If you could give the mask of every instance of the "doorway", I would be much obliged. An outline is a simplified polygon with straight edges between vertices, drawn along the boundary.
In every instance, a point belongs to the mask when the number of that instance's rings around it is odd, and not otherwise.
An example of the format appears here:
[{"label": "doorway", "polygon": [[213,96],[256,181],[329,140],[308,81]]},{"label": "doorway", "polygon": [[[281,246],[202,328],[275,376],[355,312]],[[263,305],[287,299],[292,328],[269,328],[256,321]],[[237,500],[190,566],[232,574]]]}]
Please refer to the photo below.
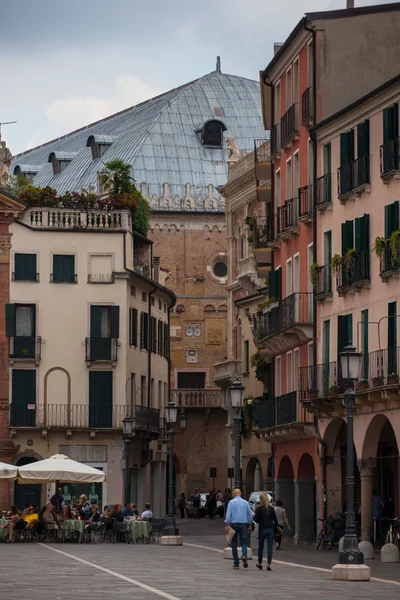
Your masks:
[{"label": "doorway", "polygon": [[191,371],[186,372],[178,372],[178,389],[205,389],[206,385],[206,372]]}]

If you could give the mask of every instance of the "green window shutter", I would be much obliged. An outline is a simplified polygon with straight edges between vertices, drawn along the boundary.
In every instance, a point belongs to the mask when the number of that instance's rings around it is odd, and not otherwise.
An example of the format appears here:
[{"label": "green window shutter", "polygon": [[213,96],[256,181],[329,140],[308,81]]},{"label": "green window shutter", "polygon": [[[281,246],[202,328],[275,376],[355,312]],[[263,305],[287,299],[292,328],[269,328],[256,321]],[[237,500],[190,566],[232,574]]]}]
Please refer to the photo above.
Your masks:
[{"label": "green window shutter", "polygon": [[133,345],[132,340],[133,339],[132,332],[132,308],[130,308],[129,311],[129,327],[128,331],[129,341],[129,345],[131,346]]},{"label": "green window shutter", "polygon": [[393,205],[392,211],[393,227],[392,231],[397,231],[400,227],[400,222],[399,205],[399,201],[394,201],[392,207]]},{"label": "green window shutter", "polygon": [[74,282],[75,276],[75,257],[72,255],[64,255],[63,258],[63,271],[67,282]]},{"label": "green window shutter", "polygon": [[163,354],[163,339],[164,325],[162,320],[158,320],[158,354],[161,355]]},{"label": "green window shutter", "polygon": [[383,114],[383,139],[384,143],[390,141],[391,139],[390,123],[391,119],[391,107],[384,109]]},{"label": "green window shutter", "polygon": [[346,221],[346,234],[347,246],[347,250],[350,249],[354,248],[354,224],[352,220],[348,220],[350,221]]},{"label": "green window shutter", "polygon": [[269,297],[270,298],[275,298],[277,297],[276,292],[276,271],[270,271],[268,277]]},{"label": "green window shutter", "polygon": [[355,219],[355,250],[359,253],[362,249],[362,233],[363,217],[361,217]]},{"label": "green window shutter", "polygon": [[383,208],[385,208],[385,239],[389,238],[393,229],[392,226],[391,218],[392,216],[391,205],[387,205]]},{"label": "green window shutter", "polygon": [[399,133],[398,112],[398,102],[391,107],[391,139],[394,140],[398,137]]},{"label": "green window shutter", "polygon": [[119,306],[111,306],[110,311],[110,337],[116,339],[120,338],[119,337],[119,318],[120,310]]},{"label": "green window shutter", "polygon": [[342,245],[342,257],[346,254],[347,250],[346,230],[346,223],[342,223],[341,226]]},{"label": "green window shutter", "polygon": [[146,351],[149,347],[149,325],[148,314],[143,312],[141,314],[141,349],[146,349]]},{"label": "green window shutter", "polygon": [[150,321],[150,336],[151,352],[156,353],[157,345],[157,319],[153,316],[151,316]]},{"label": "green window shutter", "polygon": [[132,345],[136,347],[137,347],[138,343],[137,339],[138,335],[138,313],[137,309],[133,308],[132,311],[132,339]]},{"label": "green window shutter", "polygon": [[53,281],[61,283],[73,283],[75,280],[75,255],[53,255]]},{"label": "green window shutter", "polygon": [[358,157],[364,156],[369,154],[369,120],[365,120],[365,121],[357,125],[357,137],[358,153]]},{"label": "green window shutter", "polygon": [[170,345],[169,347],[170,342],[169,337],[169,329],[168,324],[164,324],[164,357],[168,359],[169,359],[169,353]]},{"label": "green window shutter", "polygon": [[368,379],[369,365],[368,357],[369,347],[369,341],[368,336],[369,332],[368,327],[368,309],[361,311],[362,333],[362,376],[364,379]]},{"label": "green window shutter", "polygon": [[13,304],[6,304],[5,308],[6,328],[6,335],[7,337],[11,337],[15,336],[15,305]]},{"label": "green window shutter", "polygon": [[282,299],[282,269],[283,268],[279,267],[276,272],[277,273],[276,278],[277,276],[277,299],[280,300]]},{"label": "green window shutter", "polygon": [[348,163],[349,162],[348,153],[347,133],[343,133],[341,134],[340,135],[340,165],[342,166]]},{"label": "green window shutter", "polygon": [[15,256],[15,281],[36,281],[36,254],[26,254],[17,253]]},{"label": "green window shutter", "polygon": [[102,306],[90,306],[90,338],[101,338],[101,322]]},{"label": "green window shutter", "polygon": [[36,370],[12,370],[12,386],[11,413],[10,415],[11,425],[18,426],[31,427],[35,426],[36,416],[36,410],[31,408],[28,409],[28,405],[32,406],[36,405]]},{"label": "green window shutter", "polygon": [[63,276],[63,269],[64,265],[63,260],[63,256],[61,255],[53,255],[53,281],[61,281]]},{"label": "green window shutter", "polygon": [[349,343],[353,344],[353,321],[352,314],[348,315],[347,316],[347,340],[346,345]]}]

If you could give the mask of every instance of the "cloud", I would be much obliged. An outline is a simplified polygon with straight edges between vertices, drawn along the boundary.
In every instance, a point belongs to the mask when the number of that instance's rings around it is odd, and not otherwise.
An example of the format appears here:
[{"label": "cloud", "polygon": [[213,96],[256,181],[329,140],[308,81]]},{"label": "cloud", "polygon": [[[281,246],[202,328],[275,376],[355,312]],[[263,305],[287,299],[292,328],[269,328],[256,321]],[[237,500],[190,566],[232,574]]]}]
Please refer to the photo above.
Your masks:
[{"label": "cloud", "polygon": [[163,90],[157,89],[133,76],[119,76],[111,86],[111,94],[105,97],[87,96],[74,96],[54,101],[44,107],[45,123],[36,130],[26,146],[29,149],[108,116],[160,94]]}]

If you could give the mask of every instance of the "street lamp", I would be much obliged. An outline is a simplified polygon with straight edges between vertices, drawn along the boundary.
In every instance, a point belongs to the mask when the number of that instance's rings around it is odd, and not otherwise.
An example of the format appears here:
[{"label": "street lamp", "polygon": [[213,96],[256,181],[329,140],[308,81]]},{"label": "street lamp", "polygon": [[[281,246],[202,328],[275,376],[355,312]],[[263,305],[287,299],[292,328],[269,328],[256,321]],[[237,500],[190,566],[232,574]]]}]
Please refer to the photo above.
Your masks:
[{"label": "street lamp", "polygon": [[122,421],[123,429],[124,449],[125,471],[124,476],[124,494],[125,504],[129,502],[129,445],[132,434],[133,428],[133,420],[131,416],[126,415]]},{"label": "street lamp", "polygon": [[241,445],[241,429],[242,419],[241,412],[243,392],[243,387],[240,381],[237,380],[232,382],[230,387],[231,405],[235,412],[233,417],[235,446],[235,468],[234,472],[235,480],[235,488],[241,489],[242,484],[241,477],[241,463],[240,459]]},{"label": "street lamp", "polygon": [[165,534],[169,536],[176,536],[176,525],[174,505],[174,493],[173,470],[174,455],[173,454],[175,432],[173,426],[177,422],[178,409],[174,403],[175,402],[169,402],[166,408],[166,416],[168,427],[168,458],[169,462],[168,477],[168,516],[165,528]]},{"label": "street lamp", "polygon": [[339,564],[350,565],[361,565],[365,562],[363,554],[359,549],[356,527],[355,508],[355,492],[353,428],[354,410],[356,394],[353,388],[354,383],[358,378],[359,365],[361,358],[361,353],[357,352],[355,347],[350,344],[339,354],[342,378],[343,383],[347,381],[347,387],[344,393],[344,397],[347,415],[347,446],[346,469],[346,517],[344,541],[342,550],[339,554]]},{"label": "street lamp", "polygon": [[180,424],[180,428],[182,432],[185,430],[187,422],[187,418],[185,413],[181,411],[179,419]]}]

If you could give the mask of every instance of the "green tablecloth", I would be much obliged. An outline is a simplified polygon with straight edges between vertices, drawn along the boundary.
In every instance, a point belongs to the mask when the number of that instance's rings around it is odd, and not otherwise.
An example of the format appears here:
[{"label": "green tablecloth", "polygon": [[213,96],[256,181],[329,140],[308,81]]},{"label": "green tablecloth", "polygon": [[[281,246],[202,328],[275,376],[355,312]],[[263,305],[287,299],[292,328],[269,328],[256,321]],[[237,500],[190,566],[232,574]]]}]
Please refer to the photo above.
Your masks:
[{"label": "green tablecloth", "polygon": [[[8,531],[6,528],[2,529],[4,528],[0,529],[0,539],[1,541],[5,541],[7,539],[8,535]],[[1,518],[0,519],[0,527],[3,527],[4,525],[9,523],[10,521],[9,519]]]},{"label": "green tablecloth", "polygon": [[133,541],[140,539],[150,539],[151,527],[150,523],[146,521],[140,521],[124,519],[124,523],[126,526],[130,536]]},{"label": "green tablecloth", "polygon": [[79,538],[80,542],[85,529],[85,521],[74,519],[70,520],[66,520],[62,522],[62,532],[64,539],[68,540],[74,536],[74,532],[78,533]]}]

